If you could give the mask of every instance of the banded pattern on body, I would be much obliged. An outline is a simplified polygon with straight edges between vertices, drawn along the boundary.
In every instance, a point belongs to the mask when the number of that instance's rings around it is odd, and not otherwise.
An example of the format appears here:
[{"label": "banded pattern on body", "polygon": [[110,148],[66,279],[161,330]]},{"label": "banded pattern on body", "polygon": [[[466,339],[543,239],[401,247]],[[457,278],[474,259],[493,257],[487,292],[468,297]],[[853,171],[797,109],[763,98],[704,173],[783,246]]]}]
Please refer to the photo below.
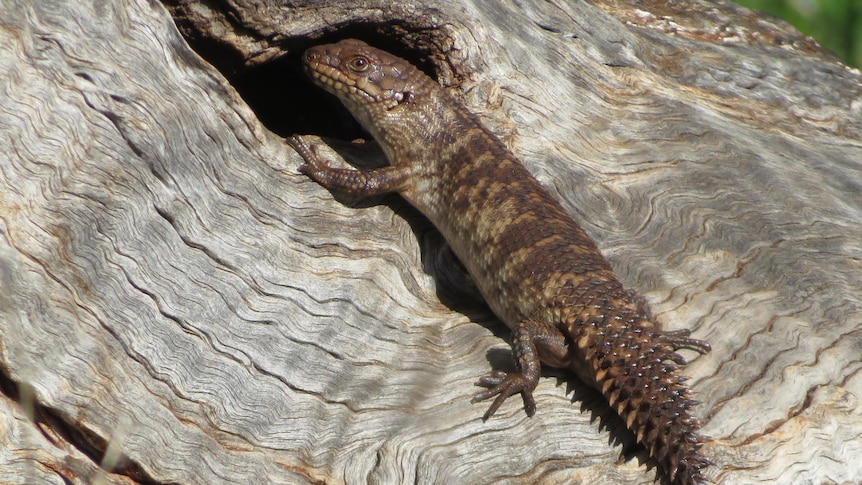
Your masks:
[{"label": "banded pattern on body", "polygon": [[510,395],[521,393],[529,416],[536,412],[532,393],[541,374],[541,364],[570,369],[587,383],[599,389],[675,484],[705,483],[702,471],[710,463],[699,451],[703,440],[697,433],[701,423],[690,413],[694,403],[676,368],[686,362],[675,350],[685,347],[704,352],[710,349],[707,343],[688,337],[688,332],[663,332],[640,295],[625,289],[588,235],[494,135],[434,81],[406,61],[356,40],[345,40],[338,43],[310,48],[303,57],[306,70],[318,85],[337,96],[382,147],[391,166],[369,170],[336,169],[323,162],[299,136],[288,140],[307,162],[299,170],[326,187],[361,197],[396,191],[432,221],[465,266],[493,311],[512,329],[515,372],[495,371],[478,382],[488,389],[474,396],[474,402],[497,396],[484,417],[489,418]]}]

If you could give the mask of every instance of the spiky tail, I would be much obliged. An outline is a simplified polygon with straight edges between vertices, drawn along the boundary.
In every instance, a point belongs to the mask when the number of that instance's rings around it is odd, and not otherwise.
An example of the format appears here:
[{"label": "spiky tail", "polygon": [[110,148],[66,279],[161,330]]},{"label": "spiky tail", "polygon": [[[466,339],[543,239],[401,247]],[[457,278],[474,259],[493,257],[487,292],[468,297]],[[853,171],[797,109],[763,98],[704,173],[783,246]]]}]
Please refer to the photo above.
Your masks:
[{"label": "spiky tail", "polygon": [[626,329],[597,331],[587,332],[578,341],[578,346],[594,369],[596,384],[611,405],[663,469],[673,484],[688,485],[707,483],[701,471],[711,463],[698,452],[704,440],[697,432],[701,423],[690,412],[697,402],[689,398],[690,392],[684,384],[685,378],[677,373],[678,365],[686,364],[684,358],[675,351],[683,346],[702,352],[710,350],[708,344],[688,337],[688,332],[661,332],[651,321],[629,322]]}]

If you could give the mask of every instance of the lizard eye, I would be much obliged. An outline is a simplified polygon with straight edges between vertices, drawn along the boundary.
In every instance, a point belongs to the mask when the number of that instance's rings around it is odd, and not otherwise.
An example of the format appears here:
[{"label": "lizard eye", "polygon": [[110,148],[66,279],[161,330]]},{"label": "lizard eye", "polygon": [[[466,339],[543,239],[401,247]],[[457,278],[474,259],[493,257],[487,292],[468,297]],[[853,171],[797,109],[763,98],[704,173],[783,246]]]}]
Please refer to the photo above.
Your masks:
[{"label": "lizard eye", "polygon": [[369,67],[370,63],[368,59],[363,56],[358,55],[348,60],[347,66],[352,70],[356,72],[363,72]]}]

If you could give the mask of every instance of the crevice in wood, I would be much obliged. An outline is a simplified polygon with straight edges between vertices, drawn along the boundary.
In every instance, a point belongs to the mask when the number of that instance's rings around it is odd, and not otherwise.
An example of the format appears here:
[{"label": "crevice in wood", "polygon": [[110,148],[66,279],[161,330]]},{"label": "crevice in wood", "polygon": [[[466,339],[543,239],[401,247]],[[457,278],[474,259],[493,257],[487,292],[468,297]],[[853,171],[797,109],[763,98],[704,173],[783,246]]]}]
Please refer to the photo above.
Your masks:
[{"label": "crevice in wood", "polygon": [[[50,442],[59,447],[64,446],[58,442],[58,438],[64,443],[73,447],[81,453],[89,458],[96,467],[103,461],[109,442],[82,424],[74,422],[49,407],[41,405],[31,391],[24,389],[29,384],[23,384],[15,381],[4,366],[0,366],[0,394],[17,403],[31,420],[35,428]],[[156,485],[161,483],[154,480],[136,463],[128,459],[123,453],[116,462],[115,466],[104,472],[119,475],[124,475],[143,485]],[[68,477],[64,477],[62,470],[57,470],[59,476],[68,482]]]},{"label": "crevice in wood", "polygon": [[295,134],[314,134],[348,140],[359,138],[370,140],[370,138],[337,99],[313,85],[302,72],[300,58],[305,49],[314,45],[332,42],[345,38],[357,38],[399,54],[417,64],[430,74],[435,74],[422,52],[412,52],[398,41],[367,26],[347,27],[316,39],[297,39],[276,59],[232,75],[222,71],[267,128],[281,136]]},{"label": "crevice in wood", "polygon": [[[405,58],[435,79],[442,72],[452,85],[458,82],[457,69],[450,64],[442,46],[450,44],[447,33],[430,26],[431,21],[419,15],[408,22],[394,13],[388,18],[386,13],[371,19],[367,18],[302,34],[265,34],[255,30],[226,2],[215,0],[199,3],[207,8],[195,8],[186,0],[163,0],[184,38],[199,55],[219,70],[236,89],[266,127],[282,137],[294,134],[312,134],[344,140],[371,139],[336,98],[313,86],[302,72],[300,59],[303,52],[313,45],[335,42],[345,38],[356,38]],[[291,15],[290,6],[284,6],[285,15]],[[211,28],[213,24],[220,24],[221,30]],[[212,16],[202,15],[202,9]]]}]

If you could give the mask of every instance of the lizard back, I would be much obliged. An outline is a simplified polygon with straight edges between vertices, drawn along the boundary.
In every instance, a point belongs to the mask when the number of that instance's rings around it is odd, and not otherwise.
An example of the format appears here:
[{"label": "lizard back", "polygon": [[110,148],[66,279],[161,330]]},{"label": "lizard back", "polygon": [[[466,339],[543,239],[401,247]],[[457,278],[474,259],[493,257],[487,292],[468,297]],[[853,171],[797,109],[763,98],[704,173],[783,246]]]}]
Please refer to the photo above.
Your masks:
[{"label": "lizard back", "polygon": [[313,47],[304,54],[305,69],[319,86],[336,95],[381,145],[391,166],[370,170],[335,169],[320,160],[300,138],[290,140],[307,162],[300,170],[328,188],[363,196],[396,191],[432,221],[467,269],[494,313],[513,329],[514,372],[495,372],[478,382],[489,389],[476,395],[474,401],[497,396],[485,417],[491,416],[508,396],[521,392],[528,415],[536,411],[532,394],[540,375],[541,364],[570,369],[588,384],[598,389],[676,484],[704,483],[702,471],[710,463],[699,451],[703,441],[697,432],[701,423],[690,413],[694,405],[677,367],[686,361],[675,351],[684,347],[703,352],[710,350],[707,343],[687,337],[689,332],[663,332],[641,296],[624,288],[594,242],[495,135],[486,130],[478,119],[429,77],[404,60],[350,38],[336,44]]}]

